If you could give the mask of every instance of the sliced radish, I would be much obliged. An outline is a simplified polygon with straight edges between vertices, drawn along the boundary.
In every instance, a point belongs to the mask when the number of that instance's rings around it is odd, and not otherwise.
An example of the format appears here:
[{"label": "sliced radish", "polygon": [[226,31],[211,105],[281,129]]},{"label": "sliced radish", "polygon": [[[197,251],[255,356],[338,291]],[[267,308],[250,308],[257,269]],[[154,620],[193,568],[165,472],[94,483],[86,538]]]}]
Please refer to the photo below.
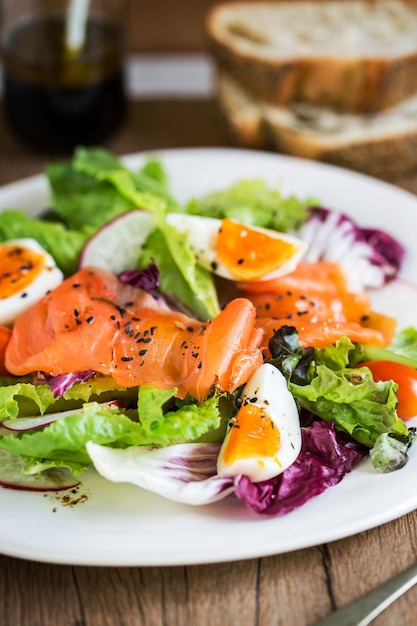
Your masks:
[{"label": "sliced radish", "polygon": [[27,431],[43,427],[68,416],[82,411],[82,407],[64,412],[45,414],[41,416],[29,417],[25,418],[7,419],[7,418],[0,421],[0,426],[9,431],[18,432]]},{"label": "sliced radish", "polygon": [[[2,429],[7,435],[7,431],[14,432],[14,433],[34,430],[48,425],[56,421],[67,417],[71,415],[83,412],[84,407],[74,409],[55,413],[49,413],[39,416],[35,416],[11,419],[6,418],[0,421],[0,435]],[[112,400],[108,402],[102,403],[102,406],[119,408],[123,408],[123,403],[118,400]]]},{"label": "sliced radish", "polygon": [[377,312],[393,317],[397,320],[397,331],[400,331],[411,326],[417,328],[417,287],[413,284],[405,280],[395,280],[378,289],[372,289],[368,291],[371,301],[372,309]]},{"label": "sliced radish", "polygon": [[50,469],[38,474],[31,475],[23,473],[24,464],[20,457],[16,454],[4,449],[0,449],[0,487],[19,490],[38,491],[58,491],[76,488],[81,482],[64,469]]},{"label": "sliced radish", "polygon": [[155,219],[151,213],[140,210],[131,210],[117,217],[100,228],[86,243],[81,253],[79,267],[92,266],[101,268],[114,273],[118,273],[124,270],[137,267],[140,249],[144,244],[149,235],[155,229]]}]

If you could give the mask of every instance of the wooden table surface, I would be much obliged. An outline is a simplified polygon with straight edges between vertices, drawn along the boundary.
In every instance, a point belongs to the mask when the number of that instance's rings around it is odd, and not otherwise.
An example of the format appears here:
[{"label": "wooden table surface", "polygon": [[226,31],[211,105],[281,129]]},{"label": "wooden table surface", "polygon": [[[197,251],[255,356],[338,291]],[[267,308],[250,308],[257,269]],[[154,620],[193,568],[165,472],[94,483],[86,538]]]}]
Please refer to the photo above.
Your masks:
[{"label": "wooden table surface", "polygon": [[[282,555],[229,563],[180,567],[95,567],[56,565],[26,561],[0,555],[0,625],[6,626],[307,626],[363,594],[413,563],[417,556],[417,513],[413,512],[389,524],[340,541]],[[128,119],[118,133],[107,143],[107,147],[118,154],[169,147],[226,146],[231,145],[214,102],[207,100],[185,101],[140,101],[130,103]],[[0,107],[0,185],[40,172],[52,157],[28,151],[9,131]],[[375,620],[375,626],[414,626],[417,622],[417,588],[411,590]],[[417,175],[396,183],[417,193]],[[26,523],[30,532],[30,510]]]}]

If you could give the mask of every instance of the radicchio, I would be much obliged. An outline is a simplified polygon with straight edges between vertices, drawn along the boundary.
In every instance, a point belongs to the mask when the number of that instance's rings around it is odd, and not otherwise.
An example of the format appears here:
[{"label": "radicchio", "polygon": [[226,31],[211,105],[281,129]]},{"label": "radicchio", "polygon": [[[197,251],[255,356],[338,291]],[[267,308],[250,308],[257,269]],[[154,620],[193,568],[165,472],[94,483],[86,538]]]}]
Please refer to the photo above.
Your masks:
[{"label": "radicchio", "polygon": [[299,238],[310,245],[303,258],[306,262],[330,261],[339,263],[344,268],[351,290],[360,292],[368,288],[379,288],[397,276],[405,257],[405,249],[399,242],[386,232],[377,229],[361,228],[347,215],[322,207],[311,207],[310,212],[310,217],[296,233]]},{"label": "radicchio", "polygon": [[230,495],[235,495],[250,509],[256,513],[274,516],[281,516],[290,512],[337,483],[367,454],[367,450],[346,436],[336,432],[332,423],[317,421],[310,426],[302,428],[302,449],[295,463],[276,478],[254,484],[245,476],[219,476],[215,470],[220,444],[180,444],[157,449],[135,446],[124,449],[114,449],[88,442],[87,450],[97,471],[107,479],[116,482],[128,482],[157,493],[169,499],[193,505],[202,505],[221,500]]},{"label": "radicchio", "polygon": [[53,376],[43,373],[37,375],[33,381],[34,385],[41,384],[48,384],[55,398],[63,396],[76,382],[84,382],[86,381],[95,375],[94,370],[86,370],[84,371],[79,371],[61,375]]},{"label": "radicchio", "polygon": [[156,293],[159,283],[159,270],[155,263],[150,263],[147,267],[141,270],[133,269],[127,269],[119,273],[118,276],[119,280],[125,284],[141,289],[152,295]]},{"label": "radicchio", "polygon": [[332,423],[317,421],[310,426],[302,428],[302,446],[300,454],[294,463],[281,474],[269,480],[258,483],[253,483],[245,476],[238,477],[235,482],[235,494],[240,499],[251,509],[257,513],[278,516],[287,514],[323,492],[328,488],[340,482],[367,453],[366,449],[341,433],[337,433]]}]

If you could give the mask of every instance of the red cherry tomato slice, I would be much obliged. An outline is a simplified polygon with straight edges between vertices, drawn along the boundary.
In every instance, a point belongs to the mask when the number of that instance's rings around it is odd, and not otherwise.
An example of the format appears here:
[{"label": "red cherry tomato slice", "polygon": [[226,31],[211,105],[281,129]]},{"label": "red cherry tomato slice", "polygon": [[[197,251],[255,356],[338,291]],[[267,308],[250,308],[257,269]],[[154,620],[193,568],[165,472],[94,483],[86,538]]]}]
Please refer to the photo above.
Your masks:
[{"label": "red cherry tomato slice", "polygon": [[398,416],[404,420],[417,416],[417,370],[407,365],[392,361],[372,361],[361,363],[359,367],[367,366],[373,374],[374,381],[381,381],[394,380],[398,385],[397,393],[398,403],[397,412]]}]

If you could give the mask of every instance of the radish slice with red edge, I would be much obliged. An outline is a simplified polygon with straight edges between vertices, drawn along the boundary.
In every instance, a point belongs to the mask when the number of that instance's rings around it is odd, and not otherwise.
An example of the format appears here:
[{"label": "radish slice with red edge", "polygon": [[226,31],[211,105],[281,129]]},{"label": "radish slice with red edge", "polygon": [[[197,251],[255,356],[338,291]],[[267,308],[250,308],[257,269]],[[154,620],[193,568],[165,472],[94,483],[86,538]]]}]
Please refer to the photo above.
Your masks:
[{"label": "radish slice with red edge", "polygon": [[49,469],[39,474],[23,474],[24,464],[20,457],[16,454],[4,449],[0,449],[0,487],[19,490],[51,492],[73,489],[79,485],[80,481],[73,476],[65,469]]},{"label": "radish slice with red edge", "polygon": [[9,419],[7,418],[0,421],[0,426],[9,431],[18,432],[28,431],[46,426],[58,420],[73,414],[82,412],[82,408],[79,408],[59,413],[55,413],[45,414],[41,416],[22,418]]},{"label": "radish slice with red edge", "polygon": [[[29,431],[46,426],[56,421],[67,417],[74,414],[80,413],[83,411],[83,407],[56,413],[49,413],[39,416],[24,417],[11,419],[7,418],[0,420],[0,429],[16,433],[19,432]],[[123,403],[118,400],[113,400],[102,404],[109,407],[113,406],[117,408],[123,408]]]},{"label": "radish slice with red edge", "polygon": [[104,225],[93,235],[87,241],[80,255],[79,267],[94,266],[114,273],[118,273],[124,270],[137,267],[140,250],[155,227],[156,222],[154,216],[146,211],[134,209],[119,216]]}]

